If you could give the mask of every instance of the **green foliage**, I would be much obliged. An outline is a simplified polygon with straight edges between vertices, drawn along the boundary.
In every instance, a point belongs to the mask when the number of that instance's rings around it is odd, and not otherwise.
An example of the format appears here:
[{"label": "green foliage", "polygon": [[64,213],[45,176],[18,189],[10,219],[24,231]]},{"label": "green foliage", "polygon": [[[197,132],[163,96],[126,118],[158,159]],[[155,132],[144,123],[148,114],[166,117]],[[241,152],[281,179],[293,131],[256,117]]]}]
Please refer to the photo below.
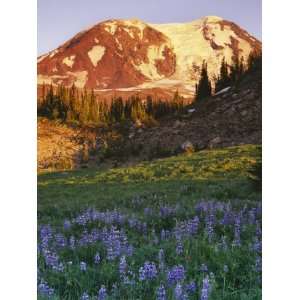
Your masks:
[{"label": "green foliage", "polygon": [[202,66],[201,70],[200,79],[198,85],[196,85],[196,101],[200,101],[204,98],[211,96],[212,90],[211,82],[208,76],[207,65],[207,64],[204,60]]},{"label": "green foliage", "polygon": [[253,185],[257,191],[261,191],[262,189],[262,162],[260,159],[255,165],[251,167],[249,173],[250,173],[250,177],[253,183]]},{"label": "green foliage", "polygon": [[222,63],[220,69],[220,74],[216,82],[216,85],[215,90],[218,91],[222,90],[222,89],[227,87],[230,86],[231,82],[231,78],[229,74],[229,67],[226,61],[225,60],[225,56],[222,61]]},{"label": "green foliage", "polygon": [[96,125],[105,124],[120,123],[128,120],[135,122],[138,120],[147,124],[155,124],[155,120],[170,114],[179,113],[183,111],[184,103],[184,99],[176,91],[172,101],[163,101],[159,99],[155,102],[150,95],[145,100],[137,96],[132,96],[125,100],[121,97],[113,98],[108,103],[107,99],[101,99],[95,94],[93,90],[89,91],[85,90],[79,91],[74,85],[70,88],[59,86],[55,88],[51,85],[48,90],[43,84],[42,91],[42,97],[38,102],[38,115],[52,119],[59,119],[64,122],[73,123],[78,123],[82,125],[91,124]]},{"label": "green foliage", "polygon": [[216,81],[215,87],[215,91],[217,92],[229,86],[237,84],[241,79],[243,75],[254,71],[255,70],[261,69],[262,63],[262,56],[261,52],[254,51],[250,53],[247,63],[244,61],[244,57],[238,58],[240,57],[235,57],[233,64],[230,67],[225,60],[225,58],[223,58],[219,73],[220,73]]},{"label": "green foliage", "polygon": [[214,198],[222,200],[232,198],[251,199],[256,191],[253,191],[251,181],[249,181],[249,171],[261,158],[261,147],[253,145],[240,146],[196,152],[190,155],[180,155],[139,164],[133,167],[121,168],[106,170],[83,170],[41,174],[38,179],[39,193],[38,212],[42,215],[53,203],[53,197],[55,197],[55,209],[52,213],[53,217],[63,214],[65,210],[77,211],[92,205],[100,209],[112,208],[119,205],[126,208],[128,198],[140,193],[152,193],[159,190],[163,193],[167,193],[170,201],[176,201],[178,194],[177,187],[187,184],[195,186],[197,193],[188,201],[197,200],[202,197]]}]

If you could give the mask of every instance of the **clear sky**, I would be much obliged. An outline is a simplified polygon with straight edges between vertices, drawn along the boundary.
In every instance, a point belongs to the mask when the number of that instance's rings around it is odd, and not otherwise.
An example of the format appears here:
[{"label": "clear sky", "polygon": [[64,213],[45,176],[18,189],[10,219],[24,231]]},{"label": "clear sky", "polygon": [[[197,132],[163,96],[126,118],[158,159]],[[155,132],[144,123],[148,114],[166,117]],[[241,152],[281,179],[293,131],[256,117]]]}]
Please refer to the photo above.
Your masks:
[{"label": "clear sky", "polygon": [[38,53],[39,55],[54,49],[83,29],[106,19],[119,18],[124,19],[137,18],[150,23],[188,22],[209,15],[215,15],[236,23],[256,37],[261,40],[261,0],[38,0]]}]

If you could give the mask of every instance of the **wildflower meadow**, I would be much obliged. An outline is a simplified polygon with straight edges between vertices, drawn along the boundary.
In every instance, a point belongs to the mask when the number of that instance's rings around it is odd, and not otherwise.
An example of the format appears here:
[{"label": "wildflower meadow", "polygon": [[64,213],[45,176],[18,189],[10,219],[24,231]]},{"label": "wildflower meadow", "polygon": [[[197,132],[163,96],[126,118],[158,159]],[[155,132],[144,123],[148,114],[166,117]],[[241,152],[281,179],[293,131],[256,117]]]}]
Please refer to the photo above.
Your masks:
[{"label": "wildflower meadow", "polygon": [[[165,159],[133,167],[104,171],[83,171],[54,174],[43,174],[39,175],[38,206],[38,281],[37,286],[39,299],[115,299],[178,300],[261,299],[261,198],[260,193],[254,190],[251,182],[247,177],[247,170],[260,158],[260,148],[253,146],[242,146],[219,150],[204,151],[187,156]],[[177,173],[179,165],[182,171]]]}]

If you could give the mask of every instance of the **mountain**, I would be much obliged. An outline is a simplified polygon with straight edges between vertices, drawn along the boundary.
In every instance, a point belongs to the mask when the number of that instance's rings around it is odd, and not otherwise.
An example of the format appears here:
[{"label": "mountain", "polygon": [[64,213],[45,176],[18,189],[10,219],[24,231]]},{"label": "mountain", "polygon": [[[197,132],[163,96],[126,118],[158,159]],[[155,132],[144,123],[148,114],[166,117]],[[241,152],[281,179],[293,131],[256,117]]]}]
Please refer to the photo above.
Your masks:
[{"label": "mountain", "polygon": [[194,94],[194,85],[198,78],[203,59],[207,61],[209,74],[212,78],[217,75],[224,56],[230,65],[236,56],[246,59],[252,50],[261,50],[261,42],[235,24],[221,18],[211,16],[188,23],[164,24],[148,24],[139,20],[111,20],[105,21],[79,33],[58,48],[38,58],[38,84],[62,84],[70,86],[74,83],[79,88],[93,88],[97,91],[105,93],[115,89],[121,92],[140,91],[157,88],[161,89],[180,90],[186,96]]}]

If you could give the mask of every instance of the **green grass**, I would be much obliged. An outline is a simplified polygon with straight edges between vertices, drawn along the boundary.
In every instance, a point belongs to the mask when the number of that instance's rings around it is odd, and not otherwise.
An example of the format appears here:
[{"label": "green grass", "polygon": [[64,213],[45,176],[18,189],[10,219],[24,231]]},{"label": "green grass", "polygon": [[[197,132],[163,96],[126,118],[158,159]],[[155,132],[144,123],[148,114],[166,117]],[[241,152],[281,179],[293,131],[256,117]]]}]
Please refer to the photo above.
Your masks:
[{"label": "green grass", "polygon": [[[159,248],[165,249],[166,263],[170,266],[183,264],[187,271],[187,280],[196,279],[199,288],[202,284],[203,274],[199,274],[199,265],[205,262],[216,278],[210,300],[226,299],[231,300],[261,300],[261,289],[257,279],[257,274],[253,271],[256,255],[248,249],[255,235],[255,226],[249,225],[242,231],[243,247],[233,248],[226,252],[217,250],[221,236],[225,234],[229,241],[233,239],[233,227],[215,226],[216,239],[212,244],[208,243],[205,231],[204,216],[199,216],[202,221],[200,233],[192,239],[184,240],[184,253],[181,257],[173,254],[177,242],[171,239],[154,245],[151,230],[159,234],[162,229],[172,229],[180,220],[186,220],[195,216],[195,204],[202,200],[230,202],[235,211],[258,206],[261,196],[249,178],[249,172],[257,162],[261,161],[261,147],[253,144],[214,150],[203,151],[188,155],[182,155],[140,164],[132,167],[106,170],[84,170],[43,174],[38,175],[38,225],[49,224],[61,232],[63,220],[73,218],[88,208],[94,208],[100,211],[117,209],[125,214],[132,215],[146,223],[150,231],[147,237],[124,225],[129,240],[135,248],[134,256],[127,259],[131,269],[136,273],[145,260],[156,261]],[[93,255],[98,250],[103,258],[107,254],[100,243],[89,247],[77,249],[73,252],[69,250],[59,250],[59,256],[66,262],[72,259],[73,263],[64,273],[53,272],[45,267],[43,258],[39,257],[39,266],[43,277],[55,290],[57,299],[79,299],[84,291],[88,291],[90,295],[95,295],[102,283],[111,290],[112,284],[118,280],[118,261],[110,262],[104,260],[100,267],[93,266]],[[135,289],[119,284],[119,295],[108,299],[146,299],[155,300],[155,289],[164,278],[162,274],[152,285],[138,284]],[[161,204],[173,207],[179,204],[180,208],[176,215],[163,219],[159,218],[158,209]],[[78,265],[81,260],[88,262],[87,273],[79,272]],[[82,228],[76,227],[70,232],[63,232],[66,236],[82,234]],[[144,214],[144,208],[151,208],[156,213],[150,217]],[[229,273],[225,276],[221,271],[225,263],[229,266]],[[88,229],[101,228],[103,224],[88,225]],[[196,294],[188,299],[199,299],[199,289]],[[172,299],[172,289],[168,289],[168,300]]]},{"label": "green grass", "polygon": [[133,167],[112,169],[107,171],[97,170],[84,170],[42,174],[38,176],[38,216],[40,220],[50,218],[58,221],[67,214],[72,214],[91,206],[101,210],[105,209],[122,208],[131,209],[131,201],[133,197],[141,196],[146,198],[156,193],[158,198],[165,198],[170,203],[200,200],[198,198],[211,198],[220,200],[237,199],[253,200],[259,199],[260,195],[253,191],[249,177],[249,171],[257,161],[261,161],[261,147],[253,145],[240,146],[222,149],[203,151],[189,155],[184,155],[143,163]]}]

